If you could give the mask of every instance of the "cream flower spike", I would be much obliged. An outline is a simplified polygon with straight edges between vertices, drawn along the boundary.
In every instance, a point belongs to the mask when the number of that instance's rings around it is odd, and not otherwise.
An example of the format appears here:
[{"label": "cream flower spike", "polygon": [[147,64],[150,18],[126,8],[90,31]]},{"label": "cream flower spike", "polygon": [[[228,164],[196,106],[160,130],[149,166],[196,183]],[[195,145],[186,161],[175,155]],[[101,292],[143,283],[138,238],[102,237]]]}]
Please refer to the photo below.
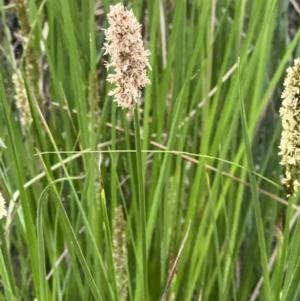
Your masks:
[{"label": "cream flower spike", "polygon": [[0,193],[0,219],[1,219],[5,216],[7,216],[7,212],[5,206],[5,201],[1,192]]},{"label": "cream flower spike", "polygon": [[108,81],[116,85],[116,88],[109,92],[109,95],[113,95],[117,104],[123,108],[133,108],[141,96],[141,89],[151,83],[147,76],[147,67],[150,67],[148,59],[150,52],[144,49],[141,34],[141,27],[131,10],[126,10],[122,4],[118,4],[110,7],[110,12],[108,15],[109,28],[105,30],[106,43],[104,44],[105,54],[109,54],[111,57],[111,63],[105,62],[105,66],[108,70],[112,66],[115,72],[116,73],[108,75]]},{"label": "cream flower spike", "polygon": [[282,157],[280,164],[284,165],[286,170],[282,183],[289,195],[295,195],[297,189],[300,184],[296,178],[300,171],[300,57],[294,61],[294,66],[287,69],[287,76],[284,82],[285,89],[282,95],[283,100],[281,109],[280,110],[280,115],[282,119],[282,124],[283,128],[281,140],[279,148],[281,149],[279,153]]}]

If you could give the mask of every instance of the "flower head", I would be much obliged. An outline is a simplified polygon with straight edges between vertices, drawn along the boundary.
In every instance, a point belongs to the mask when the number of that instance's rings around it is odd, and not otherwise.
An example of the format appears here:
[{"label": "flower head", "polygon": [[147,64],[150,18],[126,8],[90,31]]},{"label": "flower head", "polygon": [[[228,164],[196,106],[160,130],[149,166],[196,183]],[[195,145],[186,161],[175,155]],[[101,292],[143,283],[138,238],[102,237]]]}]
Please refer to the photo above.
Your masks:
[{"label": "flower head", "polygon": [[131,10],[126,10],[122,4],[118,4],[110,7],[110,12],[108,15],[108,20],[110,27],[105,31],[106,41],[104,45],[105,53],[111,55],[111,62],[106,64],[107,69],[113,67],[116,73],[108,75],[108,81],[116,85],[116,88],[108,93],[116,98],[114,100],[123,108],[132,108],[141,96],[141,89],[151,83],[147,76],[147,67],[151,67],[149,65],[148,59],[150,52],[144,49],[141,34],[141,27]]},{"label": "flower head", "polygon": [[128,278],[126,273],[127,259],[126,236],[126,221],[123,213],[122,206],[115,207],[115,213],[113,233],[113,253],[115,272],[116,273],[117,287],[119,295],[119,300],[126,300],[127,298],[128,282]]},{"label": "flower head", "polygon": [[284,82],[285,89],[282,95],[283,100],[281,109],[280,110],[280,115],[282,119],[282,124],[283,128],[281,140],[279,148],[280,148],[279,155],[282,155],[282,159],[280,163],[285,166],[286,170],[284,179],[281,181],[287,191],[291,195],[296,193],[298,185],[300,185],[296,178],[300,171],[300,57],[294,61],[294,66],[287,69],[287,76]]},{"label": "flower head", "polygon": [[1,191],[0,193],[0,219],[1,219],[5,216],[7,216],[7,212],[5,206],[5,201],[3,197]]},{"label": "flower head", "polygon": [[13,74],[12,79],[15,88],[15,92],[16,106],[18,108],[20,115],[20,121],[22,126],[27,130],[29,129],[32,123],[32,118],[28,99],[25,84],[22,75],[21,71],[19,69]]}]

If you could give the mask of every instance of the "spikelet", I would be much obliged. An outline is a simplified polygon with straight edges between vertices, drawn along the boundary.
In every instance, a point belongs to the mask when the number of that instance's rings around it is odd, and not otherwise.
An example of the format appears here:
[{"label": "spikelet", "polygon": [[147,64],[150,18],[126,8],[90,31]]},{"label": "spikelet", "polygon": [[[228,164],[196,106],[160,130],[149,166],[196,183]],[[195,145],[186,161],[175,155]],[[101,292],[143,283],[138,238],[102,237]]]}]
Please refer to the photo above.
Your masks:
[{"label": "spikelet", "polygon": [[23,36],[27,36],[26,37],[30,34],[31,28],[30,23],[29,25],[29,20],[27,12],[26,4],[25,0],[15,0],[15,5],[21,30]]},{"label": "spikelet", "polygon": [[5,201],[1,192],[0,193],[0,219],[1,219],[5,216],[7,216],[7,211],[5,207]]},{"label": "spikelet", "polygon": [[13,74],[12,79],[14,86],[15,89],[15,93],[16,105],[19,111],[20,118],[20,122],[22,126],[25,130],[29,130],[32,122],[32,118],[30,109],[26,90],[24,82],[21,71],[18,68],[17,71]]},{"label": "spikelet", "polygon": [[299,58],[294,61],[294,66],[287,69],[287,76],[284,82],[285,89],[282,95],[283,101],[280,110],[280,115],[282,119],[282,123],[283,129],[279,148],[280,148],[279,155],[283,156],[280,164],[285,165],[285,176],[282,181],[282,183],[289,195],[295,195],[298,186],[300,185],[297,179],[297,176],[300,172],[300,60]]},{"label": "spikelet", "polygon": [[126,233],[125,235],[126,227],[126,222],[123,213],[122,206],[118,206],[115,210],[114,226],[113,233],[113,254],[114,262],[116,277],[117,285],[119,300],[121,301],[125,301],[127,297],[128,287],[128,282],[126,270],[127,262]]},{"label": "spikelet", "polygon": [[39,86],[41,79],[41,73],[39,63],[39,57],[36,49],[34,45],[34,38],[32,34],[32,28],[30,24],[29,19],[27,8],[27,4],[25,0],[15,0],[15,4],[22,35],[24,51],[23,55],[25,63],[25,72],[28,79],[28,83],[32,86],[38,103],[41,105],[43,101],[41,93]]},{"label": "spikelet", "polygon": [[121,3],[110,7],[110,12],[108,15],[108,20],[110,27],[105,31],[106,41],[104,45],[105,53],[111,55],[111,62],[106,64],[107,69],[113,66],[115,73],[113,74],[109,74],[107,80],[117,86],[108,94],[114,96],[114,101],[123,108],[133,108],[141,96],[141,89],[151,83],[147,76],[147,67],[150,67],[148,59],[150,52],[144,49],[141,34],[141,27],[131,10],[126,10]]}]

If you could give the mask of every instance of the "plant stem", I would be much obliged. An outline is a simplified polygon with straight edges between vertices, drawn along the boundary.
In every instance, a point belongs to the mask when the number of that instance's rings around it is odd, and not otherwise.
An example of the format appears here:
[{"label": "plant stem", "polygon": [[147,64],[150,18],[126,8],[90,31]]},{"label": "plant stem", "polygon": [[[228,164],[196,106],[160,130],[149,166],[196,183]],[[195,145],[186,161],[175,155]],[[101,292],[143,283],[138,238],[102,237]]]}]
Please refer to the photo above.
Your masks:
[{"label": "plant stem", "polygon": [[147,260],[147,256],[146,249],[147,251],[146,242],[146,218],[145,199],[144,180],[144,176],[142,162],[141,137],[140,136],[139,115],[137,105],[134,109],[134,129],[135,133],[136,155],[136,164],[138,187],[139,211],[139,215],[140,221],[139,225],[141,229],[142,245],[141,252],[142,250],[142,268],[143,282],[144,300],[147,301],[148,299],[148,279]]}]

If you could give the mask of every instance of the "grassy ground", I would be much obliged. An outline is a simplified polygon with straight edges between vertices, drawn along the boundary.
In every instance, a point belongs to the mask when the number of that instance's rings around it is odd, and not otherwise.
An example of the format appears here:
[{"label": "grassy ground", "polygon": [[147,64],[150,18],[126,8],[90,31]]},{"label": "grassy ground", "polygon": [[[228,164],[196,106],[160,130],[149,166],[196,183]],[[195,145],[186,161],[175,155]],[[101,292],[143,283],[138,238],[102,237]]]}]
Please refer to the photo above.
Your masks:
[{"label": "grassy ground", "polygon": [[[285,70],[300,53],[299,13],[296,6],[284,0],[223,0],[215,1],[193,0],[146,0],[124,1],[141,22],[145,47],[151,51],[149,77],[152,84],[145,89],[135,123],[130,111],[119,109],[108,94],[112,86],[106,80],[107,72],[103,64],[107,57],[103,57],[104,30],[108,26],[106,16],[113,1],[80,0],[27,0],[29,32],[16,30],[16,12],[14,4],[0,0],[1,19],[0,110],[0,137],[7,148],[0,149],[0,188],[7,202],[8,216],[2,220],[0,264],[1,287],[0,300],[131,300],[272,301],[276,300],[295,301],[300,299],[299,274],[300,224],[297,219],[299,210],[297,197],[290,198],[288,203],[280,182],[283,170],[278,156],[281,126],[278,114]],[[30,107],[31,126],[22,125],[21,118],[26,110],[17,106],[18,97],[11,77],[18,72],[23,81],[23,94]],[[34,68],[28,71],[28,65],[40,66],[40,74]],[[141,131],[141,147],[138,143],[138,125]]]}]

